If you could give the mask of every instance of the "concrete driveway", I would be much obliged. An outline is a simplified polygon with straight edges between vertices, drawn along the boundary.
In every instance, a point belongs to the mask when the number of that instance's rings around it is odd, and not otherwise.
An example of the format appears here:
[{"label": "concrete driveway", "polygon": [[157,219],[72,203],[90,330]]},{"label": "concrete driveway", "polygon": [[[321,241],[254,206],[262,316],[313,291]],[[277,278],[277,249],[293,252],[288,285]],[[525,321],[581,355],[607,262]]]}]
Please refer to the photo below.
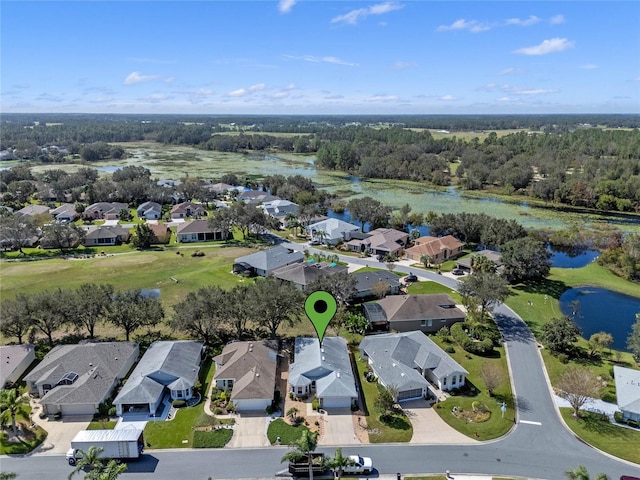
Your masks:
[{"label": "concrete driveway", "polygon": [[259,411],[254,414],[250,413],[244,413],[234,416],[235,422],[234,433],[226,448],[257,447],[270,446],[266,433],[269,417]]},{"label": "concrete driveway", "polygon": [[70,447],[71,441],[79,431],[86,430],[93,417],[92,415],[66,416],[60,420],[46,419],[40,419],[38,415],[41,411],[38,402],[32,399],[30,402],[33,408],[33,413],[32,420],[48,432],[47,438],[34,452],[34,454],[41,454],[54,455],[65,454]]},{"label": "concrete driveway", "polygon": [[442,420],[432,407],[424,400],[419,399],[402,403],[402,406],[413,427],[413,435],[409,443],[420,444],[473,444],[478,442],[460,433],[455,430]]},{"label": "concrete driveway", "polygon": [[361,444],[355,433],[354,428],[354,424],[352,412],[349,408],[336,408],[323,414],[323,425],[324,431],[319,440],[319,445],[339,445],[337,446]]}]

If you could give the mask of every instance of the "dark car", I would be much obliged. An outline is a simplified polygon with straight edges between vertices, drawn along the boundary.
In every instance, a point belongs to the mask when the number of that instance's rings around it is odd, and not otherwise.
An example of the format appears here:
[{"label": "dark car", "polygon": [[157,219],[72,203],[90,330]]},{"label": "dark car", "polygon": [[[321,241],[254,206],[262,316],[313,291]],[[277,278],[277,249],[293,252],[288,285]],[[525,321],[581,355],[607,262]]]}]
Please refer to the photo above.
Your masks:
[{"label": "dark car", "polygon": [[464,270],[460,268],[456,268],[452,270],[452,272],[453,274],[458,276],[460,275],[464,275]]},{"label": "dark car", "polygon": [[417,276],[411,273],[405,277],[404,278],[404,282],[406,283],[410,283],[417,282],[418,280]]}]

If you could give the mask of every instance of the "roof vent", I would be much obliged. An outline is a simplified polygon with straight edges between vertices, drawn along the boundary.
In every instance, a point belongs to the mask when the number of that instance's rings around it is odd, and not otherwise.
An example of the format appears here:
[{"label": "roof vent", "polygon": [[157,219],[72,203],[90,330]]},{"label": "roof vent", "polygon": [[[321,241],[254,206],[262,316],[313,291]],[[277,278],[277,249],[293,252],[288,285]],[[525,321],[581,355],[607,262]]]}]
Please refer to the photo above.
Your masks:
[{"label": "roof vent", "polygon": [[258,371],[256,374],[256,377],[259,377],[260,375],[260,374]]}]

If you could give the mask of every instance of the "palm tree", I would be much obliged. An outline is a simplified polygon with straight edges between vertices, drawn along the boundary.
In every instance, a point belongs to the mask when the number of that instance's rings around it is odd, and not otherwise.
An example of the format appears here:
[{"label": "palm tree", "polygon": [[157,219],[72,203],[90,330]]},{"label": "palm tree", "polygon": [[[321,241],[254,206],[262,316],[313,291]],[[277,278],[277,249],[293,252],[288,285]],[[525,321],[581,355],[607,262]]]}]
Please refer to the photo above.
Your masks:
[{"label": "palm tree", "polygon": [[337,479],[340,480],[342,477],[344,467],[352,465],[354,462],[347,456],[343,456],[341,448],[337,448],[334,457],[328,460],[327,464],[329,467],[334,469],[334,476],[337,475]]},{"label": "palm tree", "polygon": [[[578,465],[577,467],[571,470],[571,469],[565,471],[566,477],[567,475],[568,480],[590,480],[590,476],[589,473],[584,465]],[[598,473],[594,480],[608,480],[608,476],[603,473]]]},{"label": "palm tree", "polygon": [[11,480],[17,477],[17,474],[14,472],[0,472],[0,480]]},{"label": "palm tree", "polygon": [[291,421],[294,422],[299,412],[298,408],[294,407],[292,407],[288,409],[286,413],[286,416],[290,417]]},{"label": "palm tree", "polygon": [[12,426],[13,434],[17,436],[16,419],[16,415],[19,414],[26,415],[25,405],[29,402],[26,397],[17,394],[17,389],[5,389],[0,391],[0,408],[1,416],[5,418],[10,415]]},{"label": "palm tree", "polygon": [[318,230],[314,232],[313,237],[313,238],[321,243],[323,243],[324,239],[328,237],[328,233],[322,230]]},{"label": "palm tree", "polygon": [[291,444],[292,449],[289,451],[282,457],[281,462],[295,462],[305,458],[308,459],[309,479],[313,480],[313,461],[312,452],[317,448],[318,432],[311,432],[308,430],[303,430],[301,437]]},{"label": "palm tree", "polygon": [[95,469],[91,471],[85,476],[85,480],[115,480],[127,469],[127,465],[124,463],[119,463],[115,460],[111,460],[105,465],[101,467]]},{"label": "palm tree", "polygon": [[423,264],[425,268],[428,268],[432,260],[430,256],[425,254],[423,254],[422,256],[421,254],[419,261]]},{"label": "palm tree", "polygon": [[103,459],[99,458],[104,450],[102,447],[91,446],[86,453],[81,450],[77,450],[80,454],[75,467],[69,475],[67,480],[71,480],[74,475],[79,472],[88,469],[90,474],[95,470],[102,471],[104,466]]}]

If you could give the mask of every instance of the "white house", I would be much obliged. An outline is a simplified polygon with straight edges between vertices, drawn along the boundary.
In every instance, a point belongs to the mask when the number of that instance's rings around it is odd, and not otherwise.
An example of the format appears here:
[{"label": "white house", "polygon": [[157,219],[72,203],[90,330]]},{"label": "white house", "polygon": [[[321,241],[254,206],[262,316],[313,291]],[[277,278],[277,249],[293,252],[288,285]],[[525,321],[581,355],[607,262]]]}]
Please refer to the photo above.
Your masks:
[{"label": "white house", "polygon": [[640,371],[622,367],[616,365],[614,368],[614,376],[618,408],[622,412],[624,421],[633,420],[640,423]]},{"label": "white house", "polygon": [[22,344],[20,345],[9,345],[0,347],[0,388],[4,388],[5,385],[17,382],[22,375],[35,359],[35,349],[33,344]]}]

